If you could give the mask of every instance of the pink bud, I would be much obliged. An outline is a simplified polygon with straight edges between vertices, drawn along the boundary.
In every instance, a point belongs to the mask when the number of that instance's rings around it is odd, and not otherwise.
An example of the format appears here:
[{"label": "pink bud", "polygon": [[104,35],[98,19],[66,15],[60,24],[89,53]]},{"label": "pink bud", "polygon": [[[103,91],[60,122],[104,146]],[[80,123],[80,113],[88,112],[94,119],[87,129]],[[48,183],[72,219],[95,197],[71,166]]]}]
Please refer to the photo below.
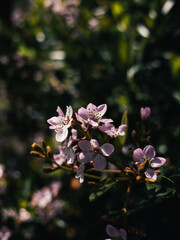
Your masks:
[{"label": "pink bud", "polygon": [[146,108],[141,107],[140,114],[141,112],[141,118],[142,120],[147,119],[150,117],[151,113],[151,109],[148,107],[144,107]]}]

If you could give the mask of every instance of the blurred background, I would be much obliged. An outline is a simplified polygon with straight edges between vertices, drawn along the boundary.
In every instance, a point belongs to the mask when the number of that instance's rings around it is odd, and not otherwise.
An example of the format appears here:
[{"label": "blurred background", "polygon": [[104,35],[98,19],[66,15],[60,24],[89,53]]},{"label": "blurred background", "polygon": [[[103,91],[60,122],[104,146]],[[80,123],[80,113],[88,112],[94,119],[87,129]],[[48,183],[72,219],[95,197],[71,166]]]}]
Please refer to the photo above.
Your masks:
[{"label": "blurred background", "polygon": [[[49,175],[42,172],[43,162],[30,156],[31,145],[34,141],[40,144],[43,139],[49,144],[55,146],[52,133],[48,128],[47,119],[54,116],[58,105],[64,110],[67,105],[72,105],[75,110],[91,102],[97,105],[105,103],[108,105],[107,117],[114,119],[116,126],[120,123],[123,111],[128,111],[130,129],[135,128],[136,120],[140,120],[140,107],[151,107],[153,119],[159,124],[152,141],[158,153],[168,158],[168,164],[171,172],[176,171],[179,167],[180,117],[180,2],[176,0],[110,0],[12,0],[2,2],[0,10],[0,209],[0,237],[5,236],[11,239],[60,239],[64,240],[69,239],[75,240],[94,239],[101,240],[107,237],[105,230],[106,223],[102,219],[105,210],[110,209],[111,203],[106,196],[90,203],[88,199],[90,188],[86,183],[80,185],[71,174],[55,173]],[[172,236],[177,236],[180,225],[179,216],[177,216],[178,198],[164,199],[162,204],[147,207],[131,217],[131,221],[146,230],[149,240],[164,239],[173,239]],[[148,222],[145,216],[150,217]]]}]

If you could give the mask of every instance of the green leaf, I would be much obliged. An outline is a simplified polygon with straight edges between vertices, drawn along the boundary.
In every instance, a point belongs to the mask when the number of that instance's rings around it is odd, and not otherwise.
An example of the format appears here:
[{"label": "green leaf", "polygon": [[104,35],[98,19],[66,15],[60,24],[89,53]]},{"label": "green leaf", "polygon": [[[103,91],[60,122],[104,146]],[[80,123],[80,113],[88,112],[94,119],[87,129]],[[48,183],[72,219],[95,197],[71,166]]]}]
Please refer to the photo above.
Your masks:
[{"label": "green leaf", "polygon": [[96,200],[97,198],[101,196],[108,191],[116,184],[115,182],[111,182],[111,183],[105,185],[99,188],[94,192],[90,194],[89,199],[91,202]]},{"label": "green leaf", "polygon": [[126,110],[123,114],[121,122],[121,126],[122,124],[126,124],[127,126],[127,128],[125,130],[125,135],[124,136],[120,136],[118,137],[119,139],[120,144],[123,145],[125,144],[127,137],[128,129],[128,117],[127,112]]}]

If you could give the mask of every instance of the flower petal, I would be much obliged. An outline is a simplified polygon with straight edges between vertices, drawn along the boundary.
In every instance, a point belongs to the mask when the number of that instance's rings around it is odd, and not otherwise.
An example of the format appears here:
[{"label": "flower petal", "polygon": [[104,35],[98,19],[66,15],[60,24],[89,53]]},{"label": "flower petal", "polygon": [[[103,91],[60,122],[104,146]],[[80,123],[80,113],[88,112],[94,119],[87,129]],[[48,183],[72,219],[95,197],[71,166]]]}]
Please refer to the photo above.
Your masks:
[{"label": "flower petal", "polygon": [[119,230],[113,226],[109,224],[106,226],[106,231],[109,236],[113,238],[116,238],[120,236]]},{"label": "flower petal", "polygon": [[90,113],[94,112],[95,113],[97,108],[94,104],[90,103],[88,104],[86,110],[87,108],[88,113]]},{"label": "flower petal", "polygon": [[105,157],[101,156],[103,155],[97,154],[94,159],[93,164],[93,165],[95,168],[95,169],[99,170],[103,170],[104,169],[106,165],[106,161]]},{"label": "flower petal", "polygon": [[56,112],[57,110],[58,114],[60,117],[64,117],[64,114],[60,107],[58,105]]},{"label": "flower petal", "polygon": [[90,142],[87,140],[80,140],[78,143],[78,145],[82,151],[91,151],[92,150]]},{"label": "flower petal", "polygon": [[69,116],[67,117],[72,118],[73,112],[73,110],[71,106],[67,106],[66,111],[66,116]]},{"label": "flower petal", "polygon": [[151,159],[155,157],[156,153],[154,147],[151,145],[147,145],[143,150],[144,153],[146,158],[150,158]]},{"label": "flower petal", "polygon": [[86,163],[90,162],[93,158],[93,154],[90,152],[80,152],[78,156],[78,161],[85,164]]},{"label": "flower petal", "polygon": [[95,139],[91,139],[90,141],[91,147],[95,148],[99,148],[100,146],[97,140]]},{"label": "flower petal", "polygon": [[137,148],[133,153],[133,157],[135,162],[142,162],[142,161],[144,157],[144,153],[142,149],[141,148]]},{"label": "flower petal", "polygon": [[106,123],[108,124],[103,124],[103,125],[98,127],[98,129],[102,131],[102,132],[106,132],[112,130],[110,129],[114,129],[114,126],[112,124]]},{"label": "flower petal", "polygon": [[98,123],[92,120],[90,120],[88,121],[90,125],[94,127],[98,127]]},{"label": "flower petal", "polygon": [[59,124],[62,124],[62,120],[61,117],[53,117],[47,120],[47,121],[50,125],[55,126]]},{"label": "flower petal", "polygon": [[[81,118],[82,117],[86,122],[88,119],[88,112],[85,108],[81,107],[78,111],[78,116],[79,114]],[[76,115],[76,117],[77,117],[77,116]]]},{"label": "flower petal", "polygon": [[119,126],[118,129],[118,135],[122,136],[126,135],[125,134],[124,130],[128,127],[127,126],[126,124],[123,124]]},{"label": "flower petal", "polygon": [[66,148],[62,150],[62,157],[64,157],[67,161],[68,164],[72,164],[74,161],[75,157],[75,153],[72,148]]},{"label": "flower petal", "polygon": [[153,158],[150,165],[152,165],[150,166],[156,168],[157,167],[161,167],[166,161],[166,159],[161,157],[157,157]]},{"label": "flower petal", "polygon": [[98,117],[102,117],[106,112],[107,110],[107,104],[102,104],[103,105],[99,105],[97,108],[97,113]]},{"label": "flower petal", "polygon": [[150,178],[156,181],[157,180],[157,176],[156,172],[152,169],[151,168],[147,168],[147,170],[145,172],[145,176],[148,178]]},{"label": "flower petal", "polygon": [[111,119],[101,119],[98,121],[106,124],[111,123],[114,121]]},{"label": "flower petal", "polygon": [[56,141],[61,142],[62,142],[66,139],[68,135],[68,131],[67,127],[64,127],[62,128],[56,132]]},{"label": "flower petal", "polygon": [[121,228],[120,230],[119,228],[120,237],[121,235],[122,240],[127,240],[127,235],[126,230],[125,230]]},{"label": "flower petal", "polygon": [[110,156],[114,151],[114,146],[112,144],[106,143],[101,146],[101,151],[104,156]]}]

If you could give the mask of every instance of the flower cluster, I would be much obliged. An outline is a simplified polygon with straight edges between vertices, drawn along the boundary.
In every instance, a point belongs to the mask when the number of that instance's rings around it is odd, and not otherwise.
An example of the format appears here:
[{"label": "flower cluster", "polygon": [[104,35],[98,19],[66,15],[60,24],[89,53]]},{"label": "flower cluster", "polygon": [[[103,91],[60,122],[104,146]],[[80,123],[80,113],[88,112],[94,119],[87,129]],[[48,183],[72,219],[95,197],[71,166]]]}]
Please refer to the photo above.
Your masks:
[{"label": "flower cluster", "polygon": [[[55,135],[56,141],[60,143],[59,148],[59,153],[53,155],[54,161],[54,165],[61,165],[64,163],[68,164],[72,164],[77,171],[76,177],[80,178],[80,182],[83,182],[84,178],[83,173],[85,169],[88,165],[92,165],[96,170],[103,170],[106,166],[108,156],[109,157],[113,154],[114,150],[114,146],[110,143],[111,139],[121,136],[125,135],[125,130],[127,126],[124,124],[120,125],[117,129],[113,124],[113,120],[111,119],[103,118],[103,117],[107,110],[107,105],[103,104],[98,107],[91,103],[85,108],[81,107],[77,112],[73,112],[72,106],[68,106],[65,115],[58,105],[57,110],[58,116],[52,117],[46,121],[50,124],[49,128],[55,130]],[[96,129],[99,135],[103,133],[108,136],[108,142],[106,142],[101,145],[96,138],[98,135],[94,136],[92,131]]]},{"label": "flower cluster", "polygon": [[[151,110],[149,107],[141,108],[140,111],[141,123],[137,121],[137,130],[133,129],[131,135],[134,142],[129,144],[125,145],[128,123],[127,112],[123,113],[121,123],[117,128],[114,124],[114,120],[104,117],[107,110],[107,105],[103,104],[96,106],[90,102],[86,108],[80,107],[76,113],[71,106],[67,106],[65,115],[59,105],[57,108],[57,115],[47,120],[49,124],[49,128],[55,132],[55,138],[58,143],[58,152],[53,154],[50,147],[43,142],[41,146],[35,143],[32,146],[34,150],[31,154],[46,159],[52,166],[43,169],[48,173],[59,169],[63,169],[75,173],[75,178],[79,179],[81,184],[84,180],[85,176],[96,180],[100,180],[99,184],[95,182],[89,182],[98,186],[101,191],[91,195],[93,199],[107,191],[116,184],[125,182],[125,199],[124,206],[120,212],[123,213],[124,223],[118,224],[123,227],[118,229],[108,223],[106,230],[107,235],[113,240],[125,240],[129,238],[129,235],[135,234],[139,236],[145,236],[142,232],[136,229],[128,227],[126,223],[127,219],[126,215],[130,192],[135,183],[152,183],[156,181],[161,171],[157,169],[166,163],[166,159],[162,157],[157,157],[155,149],[150,143],[151,136],[150,135],[153,128],[151,121]],[[46,210],[50,217],[54,214],[48,211],[53,208],[59,211],[61,203],[53,200],[57,195],[60,186],[56,183],[49,188],[45,188],[33,194],[32,200],[30,206],[36,208],[39,215],[46,219]],[[110,216],[109,220],[113,223],[114,220]],[[98,172],[98,174],[91,174],[91,172]],[[107,174],[113,174],[113,176]]]},{"label": "flower cluster", "polygon": [[[110,161],[115,150],[115,139],[121,137],[125,136],[127,125],[123,123],[117,128],[115,127],[111,118],[103,118],[107,110],[107,104],[96,106],[90,102],[86,108],[82,107],[76,112],[74,112],[71,106],[67,106],[65,115],[59,106],[57,108],[58,115],[47,120],[50,125],[49,128],[55,131],[55,137],[57,142],[59,142],[59,153],[53,155],[53,167],[65,165],[72,165],[72,169],[76,172],[76,178],[79,178],[81,184],[84,180],[84,172],[90,168],[93,168],[97,171],[101,171],[106,168],[108,159]],[[149,181],[157,181],[157,172],[156,168],[161,167],[166,161],[166,159],[159,157],[155,157],[156,154],[153,145],[147,145],[144,149],[138,148],[133,151],[134,165],[130,166],[127,165],[123,170],[127,175],[131,172],[136,176],[136,180],[145,178]],[[141,118],[143,122],[146,120],[146,126],[151,114],[151,109],[147,107],[140,110]],[[120,146],[123,153],[123,146]]]}]

